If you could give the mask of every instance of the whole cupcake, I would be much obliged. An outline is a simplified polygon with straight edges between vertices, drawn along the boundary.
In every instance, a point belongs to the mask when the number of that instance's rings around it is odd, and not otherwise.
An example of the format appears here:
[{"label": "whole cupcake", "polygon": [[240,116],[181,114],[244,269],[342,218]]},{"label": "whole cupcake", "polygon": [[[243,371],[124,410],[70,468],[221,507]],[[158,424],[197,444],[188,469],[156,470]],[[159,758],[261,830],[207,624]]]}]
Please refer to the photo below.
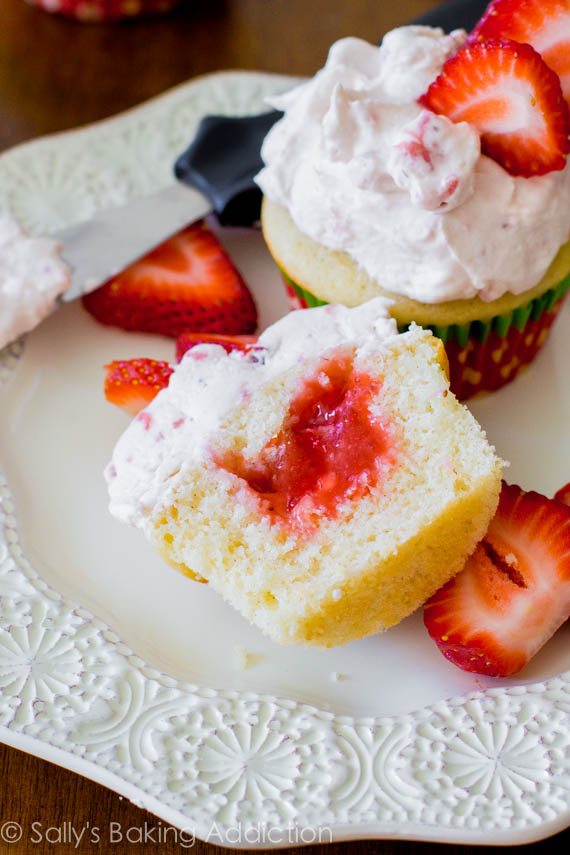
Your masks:
[{"label": "whole cupcake", "polygon": [[[534,41],[546,52],[545,37],[558,31],[564,21],[541,18],[542,31],[529,10],[537,4],[522,0],[516,4],[529,15],[526,30],[519,11],[516,31],[509,33],[509,17],[496,12],[516,7],[514,0],[497,0],[469,38],[462,30],[446,35],[442,30],[411,25],[387,33],[380,48],[357,39],[342,39],[332,47],[325,67],[313,78],[272,101],[285,114],[268,135],[261,151],[265,165],[257,180],[265,195],[261,222],[268,247],[282,271],[294,308],[333,302],[354,306],[381,294],[392,300],[391,313],[402,331],[414,322],[429,328],[446,343],[453,391],[461,398],[502,387],[537,356],[570,285],[570,170],[566,164],[569,149],[570,115],[565,98],[570,94],[570,81],[558,78],[556,45],[545,54],[549,64],[530,46]],[[557,4],[557,13],[570,26],[570,3]]]}]

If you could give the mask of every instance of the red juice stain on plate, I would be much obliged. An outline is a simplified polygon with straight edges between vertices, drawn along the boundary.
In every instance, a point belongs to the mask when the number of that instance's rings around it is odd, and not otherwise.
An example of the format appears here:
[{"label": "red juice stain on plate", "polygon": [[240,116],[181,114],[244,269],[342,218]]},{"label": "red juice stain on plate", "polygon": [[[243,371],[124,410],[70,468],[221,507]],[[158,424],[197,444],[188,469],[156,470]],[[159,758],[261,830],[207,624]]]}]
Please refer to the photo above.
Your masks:
[{"label": "red juice stain on plate", "polygon": [[353,353],[342,352],[331,359],[324,360],[312,377],[305,381],[290,405],[279,433],[269,441],[255,460],[245,460],[241,455],[231,452],[216,460],[218,465],[247,482],[248,486],[260,499],[263,508],[273,519],[285,521],[298,530],[310,533],[319,517],[334,518],[343,501],[358,499],[377,485],[382,469],[382,463],[391,460],[393,442],[385,421],[381,423],[370,413],[370,406],[382,386],[380,380],[353,368]]}]

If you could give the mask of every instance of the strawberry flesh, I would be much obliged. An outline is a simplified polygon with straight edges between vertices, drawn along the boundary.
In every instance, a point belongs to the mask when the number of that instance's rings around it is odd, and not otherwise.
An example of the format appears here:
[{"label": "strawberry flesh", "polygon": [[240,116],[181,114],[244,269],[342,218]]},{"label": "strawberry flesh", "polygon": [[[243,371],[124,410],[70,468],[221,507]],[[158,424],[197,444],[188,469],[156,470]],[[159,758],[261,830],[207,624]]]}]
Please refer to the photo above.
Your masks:
[{"label": "strawberry flesh", "polygon": [[570,114],[562,93],[559,79],[531,46],[510,41],[489,40],[469,43],[445,63],[441,73],[420,100],[424,106],[457,122],[466,121],[479,131],[483,153],[494,159],[512,175],[529,177],[564,169],[569,150]]},{"label": "strawberry flesh", "polygon": [[106,373],[105,382],[105,398],[111,403],[123,409],[132,415],[136,415],[150,403],[159,391],[167,386],[173,370],[168,362],[145,358],[115,361],[105,366]]},{"label": "strawberry flesh", "polygon": [[178,337],[176,345],[176,359],[179,363],[186,352],[201,344],[214,344],[219,345],[225,349],[227,353],[234,351],[240,351],[246,353],[251,350],[257,341],[257,337],[252,335],[228,335],[201,333],[184,333]]},{"label": "strawberry flesh", "polygon": [[504,484],[497,512],[484,539],[478,546],[462,571],[427,602],[424,609],[424,621],[429,633],[447,659],[463,670],[491,676],[509,676],[521,670],[570,615],[570,508],[534,492],[524,492],[518,487]]},{"label": "strawberry flesh", "polygon": [[257,326],[257,310],[252,297],[241,276],[213,233],[202,224],[194,224],[167,241],[96,290],[83,298],[84,307],[101,323],[116,326],[126,330],[153,333],[176,337],[187,331],[229,334],[251,334]]},{"label": "strawberry flesh", "polygon": [[521,43],[530,44],[541,56],[546,63],[560,78],[563,94],[570,106],[570,0],[493,0],[470,36],[470,40],[508,39]]},{"label": "strawberry flesh", "polygon": [[358,499],[379,486],[381,478],[395,460],[394,442],[388,422],[372,416],[370,407],[381,387],[381,381],[355,369],[352,353],[339,352],[326,358],[313,375],[306,379],[291,402],[280,430],[253,459],[243,457],[240,452],[232,451],[220,455],[216,461],[220,467],[241,479],[260,502],[262,509],[273,523],[285,523],[303,535],[311,535],[322,519],[336,517],[344,503]]},{"label": "strawberry flesh", "polygon": [[565,505],[570,506],[570,482],[557,491],[554,497],[554,500],[560,502]]}]

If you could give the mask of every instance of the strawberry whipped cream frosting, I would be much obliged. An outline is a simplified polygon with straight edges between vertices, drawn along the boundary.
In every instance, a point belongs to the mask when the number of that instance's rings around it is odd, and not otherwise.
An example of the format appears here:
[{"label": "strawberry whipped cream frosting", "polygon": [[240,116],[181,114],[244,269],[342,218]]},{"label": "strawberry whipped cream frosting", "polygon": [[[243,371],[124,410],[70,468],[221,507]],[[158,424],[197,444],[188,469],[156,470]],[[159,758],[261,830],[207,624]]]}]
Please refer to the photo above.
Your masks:
[{"label": "strawberry whipped cream frosting", "polygon": [[519,294],[537,285],[570,232],[570,168],[531,178],[513,177],[493,160],[481,154],[478,131],[466,123],[454,123],[425,109],[417,102],[467,36],[462,30],[447,35],[440,29],[412,25],[388,32],[379,48],[356,38],[342,39],[332,46],[325,67],[311,79],[270,102],[285,113],[266,138],[261,152],[265,166],[256,179],[268,199],[286,207],[298,228],[321,245],[346,253],[387,291],[427,303],[477,297],[489,302],[507,293]]},{"label": "strawberry whipped cream frosting", "polygon": [[247,354],[239,351],[226,352],[220,345],[202,344],[190,349],[175,370],[167,386],[131,423],[116,445],[112,460],[105,473],[110,495],[110,511],[115,517],[145,531],[160,512],[169,505],[176,487],[182,482],[189,467],[211,459],[210,445],[225,418],[236,408],[281,373],[340,345],[354,344],[358,353],[364,354],[369,347],[376,351],[388,338],[398,335],[396,323],[388,314],[389,301],[377,297],[365,305],[352,309],[332,305],[289,314],[270,327],[261,335],[255,348]]},{"label": "strawberry whipped cream frosting", "polygon": [[70,283],[70,271],[59,257],[60,247],[56,241],[46,238],[29,237],[12,217],[0,215],[0,348],[33,328],[53,310],[57,297],[67,289]]}]

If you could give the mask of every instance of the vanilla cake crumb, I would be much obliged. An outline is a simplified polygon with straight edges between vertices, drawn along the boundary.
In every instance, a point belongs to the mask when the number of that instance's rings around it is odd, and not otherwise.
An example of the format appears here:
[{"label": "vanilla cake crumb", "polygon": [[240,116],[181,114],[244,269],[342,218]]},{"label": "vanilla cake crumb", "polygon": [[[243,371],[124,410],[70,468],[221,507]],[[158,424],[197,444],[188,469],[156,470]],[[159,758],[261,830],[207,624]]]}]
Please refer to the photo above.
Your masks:
[{"label": "vanilla cake crumb", "polygon": [[[333,306],[293,313],[273,326],[259,340],[260,352],[243,357],[208,344],[191,350],[176,369],[169,384],[144,412],[145,419],[135,419],[117,446],[108,475],[112,511],[118,517],[140,527],[165,560],[186,574],[200,577],[265,634],[278,643],[331,647],[389,629],[411,613],[459,571],[484,534],[498,504],[503,466],[471,413],[450,393],[443,344],[428,331],[415,326],[400,336],[386,317],[386,302],[375,300],[355,309]],[[380,430],[383,439],[372,469],[359,476],[360,493],[341,494],[333,510],[311,504],[311,493],[302,493],[292,517],[289,504],[277,520],[259,479],[259,462],[286,425],[291,404],[324,369],[337,363],[350,352],[344,390],[367,389],[362,450]],[[296,525],[307,498],[311,516],[309,528]],[[253,664],[246,650],[236,655],[244,667]],[[243,462],[242,469],[223,463],[235,459]],[[330,474],[336,484],[344,458],[340,457],[340,469]]]}]

